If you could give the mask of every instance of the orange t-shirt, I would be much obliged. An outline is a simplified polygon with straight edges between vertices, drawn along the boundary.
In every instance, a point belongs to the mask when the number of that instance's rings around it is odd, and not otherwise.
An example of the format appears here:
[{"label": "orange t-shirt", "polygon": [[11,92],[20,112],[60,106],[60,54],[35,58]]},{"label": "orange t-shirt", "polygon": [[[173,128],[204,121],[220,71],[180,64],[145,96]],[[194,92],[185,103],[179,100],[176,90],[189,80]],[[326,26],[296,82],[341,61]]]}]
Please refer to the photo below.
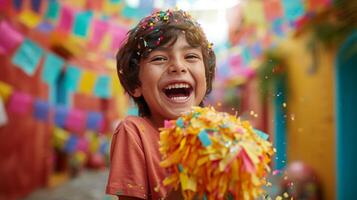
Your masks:
[{"label": "orange t-shirt", "polygon": [[159,166],[161,159],[161,155],[159,151],[159,140],[160,138],[158,130],[154,128],[148,120],[142,117],[128,116],[118,126],[112,138],[110,154],[110,170],[106,192],[109,194],[135,197],[145,199],[153,199],[155,200],[164,198],[167,194],[168,188],[162,186],[162,181],[166,176],[166,171]]}]

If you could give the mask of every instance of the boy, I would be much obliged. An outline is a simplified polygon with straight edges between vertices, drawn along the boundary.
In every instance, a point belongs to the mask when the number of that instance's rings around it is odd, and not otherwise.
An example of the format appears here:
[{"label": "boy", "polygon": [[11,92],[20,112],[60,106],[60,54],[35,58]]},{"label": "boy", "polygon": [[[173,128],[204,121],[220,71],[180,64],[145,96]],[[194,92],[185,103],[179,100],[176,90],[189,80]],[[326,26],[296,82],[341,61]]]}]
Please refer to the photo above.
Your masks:
[{"label": "boy", "polygon": [[120,81],[126,92],[133,98],[139,109],[139,117],[128,116],[121,122],[113,135],[110,155],[111,165],[106,192],[117,196],[121,199],[177,199],[177,194],[162,185],[162,181],[166,176],[166,171],[159,166],[161,159],[159,148],[159,128],[164,126],[164,120],[176,119],[183,112],[189,111],[192,106],[203,106],[203,99],[211,90],[216,66],[215,55],[210,44],[198,23],[191,18],[189,14],[181,10],[169,10],[165,11],[159,11],[141,20],[137,26],[129,31],[127,38],[117,54],[117,70]]}]

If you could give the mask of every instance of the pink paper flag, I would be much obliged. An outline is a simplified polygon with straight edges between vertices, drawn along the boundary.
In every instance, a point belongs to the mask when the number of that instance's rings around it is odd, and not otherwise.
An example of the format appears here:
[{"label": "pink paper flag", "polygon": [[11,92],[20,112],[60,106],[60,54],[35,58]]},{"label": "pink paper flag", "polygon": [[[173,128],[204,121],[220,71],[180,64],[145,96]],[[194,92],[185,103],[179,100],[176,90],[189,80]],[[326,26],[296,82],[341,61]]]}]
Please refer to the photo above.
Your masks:
[{"label": "pink paper flag", "polygon": [[61,9],[60,14],[60,19],[58,25],[58,29],[66,32],[70,32],[72,28],[72,26],[74,19],[74,15],[75,17],[74,11],[71,7],[65,6],[64,5]]},{"label": "pink paper flag", "polygon": [[266,19],[271,22],[278,18],[282,17],[283,15],[283,11],[281,3],[281,0],[265,0],[263,1],[264,5],[264,10]]},{"label": "pink paper flag", "polygon": [[229,63],[230,67],[233,68],[238,68],[242,66],[242,59],[240,55],[235,55],[231,57],[230,56]]},{"label": "pink paper flag", "polygon": [[84,152],[87,152],[89,147],[89,141],[85,138],[80,138],[77,143],[77,150]]},{"label": "pink paper flag", "polygon": [[65,122],[65,125],[68,130],[75,133],[81,133],[84,129],[85,127],[86,117],[84,112],[80,110],[72,109],[69,113],[67,118]]},{"label": "pink paper flag", "polygon": [[112,35],[112,48],[113,50],[117,50],[121,45],[126,36],[127,32],[127,28],[126,30],[124,27],[112,25],[112,31],[111,29]]},{"label": "pink paper flag", "polygon": [[24,38],[22,34],[13,28],[9,23],[4,20],[0,22],[0,36],[1,34],[0,41],[0,47],[6,52],[7,52],[13,49],[23,42]]},{"label": "pink paper flag", "polygon": [[20,92],[16,92],[16,90],[12,95],[10,99],[9,107],[9,111],[12,112],[22,114],[29,113],[32,105],[32,103],[33,97],[28,94]]},{"label": "pink paper flag", "polygon": [[93,21],[93,30],[91,38],[90,44],[94,46],[98,46],[102,39],[104,35],[107,31],[109,26],[108,27],[108,22],[106,21],[96,19],[96,20]]}]

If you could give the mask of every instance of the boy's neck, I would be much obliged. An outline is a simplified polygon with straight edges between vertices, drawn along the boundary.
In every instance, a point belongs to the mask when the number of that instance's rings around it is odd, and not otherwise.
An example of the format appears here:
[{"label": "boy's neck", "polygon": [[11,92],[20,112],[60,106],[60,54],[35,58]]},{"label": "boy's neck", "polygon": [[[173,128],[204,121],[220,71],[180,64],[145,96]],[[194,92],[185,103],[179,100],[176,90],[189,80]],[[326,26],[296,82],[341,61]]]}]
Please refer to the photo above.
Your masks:
[{"label": "boy's neck", "polygon": [[158,130],[160,128],[164,126],[164,119],[153,118],[152,116],[146,116],[145,118],[149,121],[154,128]]}]

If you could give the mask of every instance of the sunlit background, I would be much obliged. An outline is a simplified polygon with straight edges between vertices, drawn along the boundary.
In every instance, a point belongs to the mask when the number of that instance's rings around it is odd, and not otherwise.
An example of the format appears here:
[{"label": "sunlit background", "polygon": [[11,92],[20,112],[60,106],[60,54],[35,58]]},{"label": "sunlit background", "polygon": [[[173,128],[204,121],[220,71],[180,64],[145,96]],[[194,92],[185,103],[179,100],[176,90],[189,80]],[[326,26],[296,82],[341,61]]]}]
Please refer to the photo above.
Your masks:
[{"label": "sunlit background", "polygon": [[340,199],[354,199],[354,187],[357,176],[355,156],[357,152],[354,143],[357,139],[356,125],[357,113],[357,90],[353,89],[357,84],[357,1],[347,0],[102,0],[0,0],[0,200],[23,199],[29,200],[46,199],[115,199],[104,194],[109,162],[108,157],[111,136],[117,124],[127,115],[137,115],[137,109],[124,92],[117,79],[115,54],[128,31],[143,17],[158,9],[179,8],[189,12],[202,26],[217,55],[217,68],[213,91],[206,99],[206,105],[214,106],[217,110],[235,114],[250,121],[254,127],[267,133],[276,150],[271,166],[272,172],[265,199]]}]

